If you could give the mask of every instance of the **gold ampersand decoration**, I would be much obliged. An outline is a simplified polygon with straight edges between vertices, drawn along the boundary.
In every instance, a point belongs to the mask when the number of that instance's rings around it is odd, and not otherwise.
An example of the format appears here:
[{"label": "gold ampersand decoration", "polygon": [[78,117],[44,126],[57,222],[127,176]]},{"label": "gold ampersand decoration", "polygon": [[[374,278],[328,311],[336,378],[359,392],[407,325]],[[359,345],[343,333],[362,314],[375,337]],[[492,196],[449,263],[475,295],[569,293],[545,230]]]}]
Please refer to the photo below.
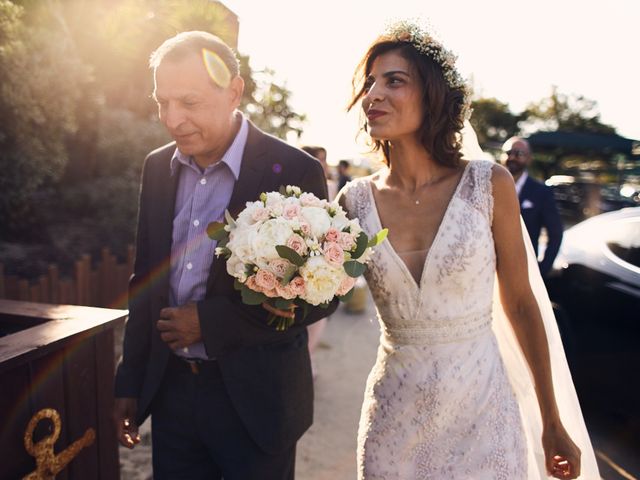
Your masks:
[{"label": "gold ampersand decoration", "polygon": [[[61,421],[59,413],[55,410],[50,408],[45,408],[36,413],[31,419],[25,431],[24,440],[25,448],[30,455],[35,457],[37,466],[35,471],[22,478],[25,480],[54,480],[56,475],[64,469],[77,455],[83,448],[91,445],[95,439],[95,430],[92,428],[87,429],[82,437],[71,444],[64,450],[58,454],[54,454],[54,445],[60,435],[61,429]],[[53,433],[45,437],[37,443],[33,444],[33,432],[38,423],[44,419],[49,419],[53,422],[54,428]]]}]

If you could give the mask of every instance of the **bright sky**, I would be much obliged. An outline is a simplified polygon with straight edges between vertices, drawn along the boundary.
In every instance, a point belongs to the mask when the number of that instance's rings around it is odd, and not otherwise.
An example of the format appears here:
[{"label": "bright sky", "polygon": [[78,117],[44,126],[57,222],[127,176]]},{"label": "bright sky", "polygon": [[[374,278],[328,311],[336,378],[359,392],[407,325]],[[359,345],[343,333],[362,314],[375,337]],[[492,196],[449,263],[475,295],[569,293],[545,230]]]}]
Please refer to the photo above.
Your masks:
[{"label": "bright sky", "polygon": [[550,95],[552,85],[557,85],[561,92],[580,94],[598,102],[602,121],[616,127],[621,135],[640,140],[640,2],[636,0],[609,0],[605,2],[589,2],[582,0],[456,0],[383,0],[308,0],[223,0],[240,18],[239,51],[250,55],[252,68],[259,69],[266,66],[275,70],[279,81],[284,82],[293,95],[291,102],[296,111],[308,115],[301,142],[323,145],[328,149],[329,162],[335,163],[341,158],[354,158],[362,149],[354,141],[357,130],[357,114],[345,114],[345,107],[351,91],[351,78],[355,67],[367,48],[389,19],[421,17],[428,20],[444,44],[458,55],[458,65],[463,76],[473,79],[474,91],[484,97],[495,97],[509,105],[512,111],[519,112],[530,102]]}]

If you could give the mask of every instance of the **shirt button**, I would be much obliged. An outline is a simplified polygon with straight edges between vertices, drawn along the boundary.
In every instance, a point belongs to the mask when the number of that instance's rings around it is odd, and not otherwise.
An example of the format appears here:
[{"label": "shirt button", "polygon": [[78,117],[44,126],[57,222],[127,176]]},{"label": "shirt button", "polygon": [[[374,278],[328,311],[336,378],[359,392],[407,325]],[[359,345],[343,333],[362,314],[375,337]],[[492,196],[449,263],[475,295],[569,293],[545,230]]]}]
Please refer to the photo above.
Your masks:
[{"label": "shirt button", "polygon": [[200,181],[201,186],[202,185],[205,185],[207,182],[208,181],[204,178],[203,177]]},{"label": "shirt button", "polygon": [[193,225],[197,227],[197,225],[198,227],[200,223],[199,220],[195,219],[197,220],[194,220]]},{"label": "shirt button", "polygon": [[190,261],[189,263],[187,263],[186,267],[189,271],[190,270],[193,268],[193,265]]}]

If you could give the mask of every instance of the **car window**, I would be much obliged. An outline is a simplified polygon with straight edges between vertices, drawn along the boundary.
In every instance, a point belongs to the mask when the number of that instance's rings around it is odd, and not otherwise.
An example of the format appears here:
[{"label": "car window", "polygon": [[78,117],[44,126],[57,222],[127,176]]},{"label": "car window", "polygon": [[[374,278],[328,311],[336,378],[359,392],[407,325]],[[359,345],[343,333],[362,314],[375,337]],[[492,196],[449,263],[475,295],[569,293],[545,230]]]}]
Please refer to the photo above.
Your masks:
[{"label": "car window", "polygon": [[633,218],[613,222],[606,236],[607,239],[606,244],[613,254],[623,260],[637,267],[640,267],[640,219]]}]

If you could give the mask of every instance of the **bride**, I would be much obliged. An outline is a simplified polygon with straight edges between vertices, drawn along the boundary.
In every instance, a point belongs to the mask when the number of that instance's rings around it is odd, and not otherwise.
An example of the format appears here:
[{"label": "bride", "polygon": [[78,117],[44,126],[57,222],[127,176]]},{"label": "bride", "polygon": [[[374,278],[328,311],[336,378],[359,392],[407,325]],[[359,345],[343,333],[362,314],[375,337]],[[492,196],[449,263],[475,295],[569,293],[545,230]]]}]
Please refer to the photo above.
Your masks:
[{"label": "bride", "polygon": [[360,101],[367,120],[364,127],[384,156],[386,167],[377,173],[351,182],[340,192],[340,202],[352,217],[357,217],[368,235],[388,227],[389,237],[373,254],[366,277],[377,307],[382,333],[376,363],[368,378],[358,435],[358,478],[367,480],[418,479],[479,479],[600,478],[556,328],[536,266],[529,254],[519,217],[519,206],[511,174],[500,166],[486,161],[462,160],[460,136],[469,102],[465,85],[455,68],[455,58],[419,26],[401,21],[376,40],[365,55],[354,78],[354,94],[351,107]]}]

